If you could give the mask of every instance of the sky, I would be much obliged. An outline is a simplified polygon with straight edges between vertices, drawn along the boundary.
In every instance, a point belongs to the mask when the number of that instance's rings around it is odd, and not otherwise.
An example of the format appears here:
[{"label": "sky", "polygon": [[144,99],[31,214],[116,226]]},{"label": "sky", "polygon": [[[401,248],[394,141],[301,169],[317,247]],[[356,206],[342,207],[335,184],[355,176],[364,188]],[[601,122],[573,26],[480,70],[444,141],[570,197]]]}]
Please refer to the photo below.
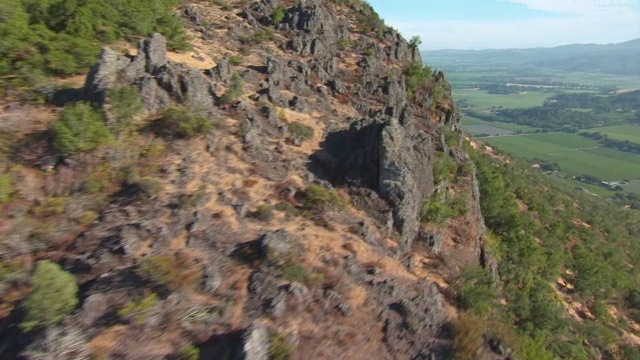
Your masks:
[{"label": "sky", "polygon": [[407,39],[417,34],[422,38],[424,50],[548,47],[577,43],[615,43],[640,38],[640,0],[370,0],[368,1],[385,20],[388,25],[398,29]]}]

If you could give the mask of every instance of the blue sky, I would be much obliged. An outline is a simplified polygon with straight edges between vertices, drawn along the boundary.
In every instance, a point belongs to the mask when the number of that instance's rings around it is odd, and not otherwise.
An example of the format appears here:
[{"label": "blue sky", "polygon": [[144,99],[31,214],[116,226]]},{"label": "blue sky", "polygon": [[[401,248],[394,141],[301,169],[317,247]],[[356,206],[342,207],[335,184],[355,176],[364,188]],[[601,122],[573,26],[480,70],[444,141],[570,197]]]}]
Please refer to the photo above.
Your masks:
[{"label": "blue sky", "polygon": [[640,0],[369,0],[370,4],[376,9],[389,25],[398,29],[408,38],[414,35],[420,35],[423,41],[423,48],[428,50],[441,49],[519,48],[545,46],[555,46],[574,43],[611,43],[640,38]]}]

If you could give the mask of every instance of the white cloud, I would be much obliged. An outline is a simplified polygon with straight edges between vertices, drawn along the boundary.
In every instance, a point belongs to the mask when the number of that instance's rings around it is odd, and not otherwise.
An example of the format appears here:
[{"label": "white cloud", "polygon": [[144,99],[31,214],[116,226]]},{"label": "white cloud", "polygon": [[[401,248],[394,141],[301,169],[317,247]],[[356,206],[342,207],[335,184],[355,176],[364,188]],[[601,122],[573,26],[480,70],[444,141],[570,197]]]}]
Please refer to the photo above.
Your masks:
[{"label": "white cloud", "polygon": [[606,12],[622,13],[635,10],[633,6],[637,4],[637,0],[501,0],[505,2],[524,5],[529,9],[564,14],[587,14],[591,15]]},{"label": "white cloud", "polygon": [[640,13],[633,7],[634,1],[626,0],[501,0],[526,5],[530,8],[571,15],[558,18],[548,17],[488,22],[467,20],[463,21],[449,20],[410,22],[400,19],[387,19],[387,22],[407,36],[420,35],[423,41],[423,47],[427,49],[463,49],[544,47],[576,43],[612,43],[625,41],[635,38],[640,38]]}]

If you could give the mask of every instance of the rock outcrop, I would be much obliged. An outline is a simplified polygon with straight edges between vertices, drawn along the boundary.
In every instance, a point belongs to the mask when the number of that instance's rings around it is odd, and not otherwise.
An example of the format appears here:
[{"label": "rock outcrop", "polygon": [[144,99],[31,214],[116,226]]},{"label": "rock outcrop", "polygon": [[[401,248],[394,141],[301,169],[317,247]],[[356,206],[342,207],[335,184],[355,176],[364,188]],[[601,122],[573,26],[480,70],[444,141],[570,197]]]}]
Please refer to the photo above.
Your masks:
[{"label": "rock outcrop", "polygon": [[175,103],[183,104],[197,110],[207,112],[213,111],[215,102],[215,95],[213,83],[201,72],[182,64],[175,64],[167,59],[167,48],[165,38],[159,34],[155,34],[149,38],[140,42],[137,55],[120,55],[110,48],[104,48],[98,62],[87,77],[85,88],[86,97],[99,104],[108,104],[109,100],[108,94],[110,90],[129,85],[138,87],[145,106],[145,110],[149,113],[159,113]]},{"label": "rock outcrop", "polygon": [[[65,351],[48,349],[58,343],[83,355],[96,343],[110,341],[118,345],[104,351],[106,357],[129,359],[178,357],[186,347],[199,346],[201,358],[267,360],[275,345],[291,353],[289,358],[442,359],[450,342],[444,330],[452,305],[413,259],[433,257],[445,262],[452,253],[465,253],[463,264],[482,262],[497,273],[494,259],[482,249],[484,228],[475,176],[469,175],[465,184],[435,183],[434,168],[441,157],[461,165],[469,160],[459,144],[446,144],[445,131],[459,131],[459,118],[452,104],[433,99],[428,83],[409,97],[407,68],[422,58],[395,30],[387,28],[364,2],[259,0],[246,5],[230,1],[233,13],[207,1],[188,4],[179,11],[189,21],[199,52],[215,58],[217,65],[203,72],[169,60],[165,38],[157,34],[140,42],[136,55],[121,55],[106,47],[83,87],[86,98],[102,108],[110,122],[111,92],[127,85],[139,89],[149,124],[168,107],[177,104],[218,117],[222,125],[194,139],[164,138],[142,126],[132,148],[110,150],[99,159],[115,159],[104,176],[117,179],[105,186],[108,192],[95,207],[67,206],[73,221],[83,225],[75,235],[64,237],[54,258],[81,281],[82,305],[70,321],[43,334],[31,347],[66,356]],[[460,191],[468,190],[469,215],[461,221],[462,231],[420,222],[422,206],[436,194]],[[221,94],[236,84],[242,76],[242,94],[226,100]],[[248,40],[252,34],[270,34],[274,37],[257,44]],[[436,73],[434,82],[448,90],[443,74]],[[87,163],[81,170],[90,173],[103,168]],[[281,23],[273,24],[274,11],[284,12]],[[346,210],[328,205],[333,201],[349,203]],[[360,30],[373,18],[376,31]],[[319,190],[316,199],[309,200],[312,186]],[[76,332],[88,332],[74,343]],[[73,190],[87,186],[83,179]],[[135,162],[119,161],[130,156]],[[148,299],[147,309],[138,309]]]},{"label": "rock outcrop", "polygon": [[434,143],[428,134],[420,130],[416,118],[403,125],[398,119],[380,116],[375,119],[367,119],[354,123],[350,129],[329,134],[325,142],[323,152],[315,155],[314,159],[322,166],[329,177],[338,182],[353,186],[366,186],[378,192],[392,206],[395,226],[400,232],[402,244],[409,248],[419,232],[419,213],[424,201],[431,196],[434,187],[433,170],[435,151]]}]

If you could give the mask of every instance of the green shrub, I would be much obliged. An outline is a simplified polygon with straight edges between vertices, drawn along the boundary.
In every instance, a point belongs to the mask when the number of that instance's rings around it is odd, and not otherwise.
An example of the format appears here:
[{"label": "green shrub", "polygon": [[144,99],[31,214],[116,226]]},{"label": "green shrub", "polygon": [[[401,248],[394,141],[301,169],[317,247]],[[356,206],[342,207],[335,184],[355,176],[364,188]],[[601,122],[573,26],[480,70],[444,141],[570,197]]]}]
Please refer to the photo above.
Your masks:
[{"label": "green shrub", "polygon": [[406,77],[407,96],[411,99],[414,97],[415,92],[418,88],[426,86],[431,83],[433,79],[433,75],[432,70],[429,66],[422,67],[419,62],[414,62],[405,69],[404,73]]},{"label": "green shrub", "polygon": [[157,284],[165,286],[169,288],[176,288],[180,285],[179,280],[180,278],[178,265],[174,258],[170,256],[158,255],[148,256],[142,259],[138,265],[137,272],[143,277]]},{"label": "green shrub", "polygon": [[209,132],[213,129],[212,121],[204,116],[199,115],[193,112],[186,107],[182,106],[172,106],[167,109],[160,119],[156,120],[153,126],[155,131],[160,135],[181,138],[191,138],[201,134],[205,134]]},{"label": "green shrub", "polygon": [[457,148],[459,144],[460,137],[460,133],[456,131],[452,131],[444,128],[443,127],[441,131],[442,131],[444,135],[446,145],[451,148]]},{"label": "green shrub", "polygon": [[337,44],[339,49],[342,50],[346,50],[351,44],[349,40],[350,39],[345,38],[341,38],[343,39],[339,40],[338,44]]},{"label": "green shrub", "polygon": [[441,225],[445,223],[449,218],[463,215],[467,213],[467,202],[463,194],[452,197],[448,196],[444,193],[438,193],[433,197],[425,201],[421,210],[420,217],[420,221],[427,223],[433,223]]},{"label": "green shrub", "polygon": [[334,189],[330,190],[318,185],[311,185],[304,191],[305,195],[304,208],[308,210],[320,208],[327,208],[341,210],[345,208],[349,203]]},{"label": "green shrub", "polygon": [[276,25],[281,23],[285,18],[286,14],[285,9],[281,7],[277,7],[273,12],[271,16],[271,20],[272,24]]},{"label": "green shrub", "polygon": [[381,30],[384,25],[384,21],[380,18],[378,14],[370,5],[365,3],[363,8],[361,12],[356,15],[356,21],[358,24],[361,31],[366,34],[371,33],[376,33]]},{"label": "green shrub", "polygon": [[14,195],[15,189],[13,185],[13,177],[9,174],[0,175],[0,204],[5,203],[10,201]]},{"label": "green shrub", "polygon": [[434,84],[431,89],[430,93],[431,97],[434,101],[434,104],[440,102],[445,96],[446,92],[446,88],[441,84]]},{"label": "green shrub", "polygon": [[555,360],[557,357],[552,354],[544,342],[544,338],[540,337],[533,338],[526,336],[521,339],[521,340],[516,350],[517,354],[521,360]]},{"label": "green shrub", "polygon": [[284,264],[281,269],[283,277],[289,281],[303,283],[311,287],[322,283],[326,281],[324,274],[318,272],[310,271],[302,264],[291,259],[286,259]]},{"label": "green shrub", "polygon": [[275,30],[272,28],[263,28],[256,31],[250,36],[245,37],[241,39],[241,42],[246,45],[255,45],[267,42],[273,41],[275,36]]},{"label": "green shrub", "polygon": [[287,360],[291,357],[293,350],[293,346],[284,336],[280,335],[276,335],[271,338],[269,352],[269,360]]},{"label": "green shrub", "polygon": [[453,350],[455,354],[455,359],[464,360],[473,360],[477,358],[478,350],[484,345],[484,336],[486,320],[482,318],[465,313],[460,313],[453,325],[454,335],[452,345]]},{"label": "green shrub", "polygon": [[197,285],[202,277],[201,268],[192,262],[188,262],[179,254],[175,256],[163,255],[153,255],[142,258],[138,264],[137,271],[139,275],[157,285],[163,286],[169,289],[187,288],[191,288]]},{"label": "green shrub", "polygon": [[231,10],[231,6],[229,5],[227,1],[223,0],[210,0],[211,3],[215,5],[220,6],[222,11],[227,11]]},{"label": "green shrub", "polygon": [[283,212],[288,217],[296,217],[301,215],[302,211],[296,208],[295,206],[288,202],[281,202],[275,205],[275,210]]},{"label": "green shrub", "polygon": [[23,267],[19,260],[6,260],[4,261],[0,261],[0,284],[3,282],[22,274],[25,272]]},{"label": "green shrub", "polygon": [[127,305],[118,312],[121,317],[128,318],[132,318],[136,323],[141,324],[145,322],[148,316],[149,310],[157,305],[158,299],[157,295],[154,292],[145,298],[139,301],[134,300],[130,301]]},{"label": "green shrub", "polygon": [[622,355],[623,353],[623,358],[629,360],[640,360],[640,347],[631,345],[629,344],[623,344],[620,348]]},{"label": "green shrub", "polygon": [[226,104],[231,102],[239,98],[243,94],[244,90],[244,80],[239,73],[234,73],[232,77],[232,82],[230,87],[225,93],[220,100],[221,104]]},{"label": "green shrub", "polygon": [[613,320],[612,316],[609,312],[609,308],[605,302],[602,299],[596,298],[591,306],[589,307],[591,312],[595,317],[599,321],[606,322]]},{"label": "green shrub", "polygon": [[52,130],[54,139],[53,142],[55,148],[63,154],[68,154],[92,150],[101,144],[108,142],[111,138],[103,117],[101,113],[86,103],[77,103],[68,107],[63,111],[59,120],[54,123]]},{"label": "green shrub", "polygon": [[456,171],[456,176],[466,177],[471,175],[472,173],[473,175],[474,166],[472,161],[466,161],[462,166],[458,166],[457,173]]},{"label": "green shrub", "polygon": [[464,269],[462,275],[463,284],[458,289],[458,300],[460,307],[476,315],[487,315],[492,311],[497,302],[497,292],[492,288],[493,284],[493,280],[488,270],[479,267]]},{"label": "green shrub", "polygon": [[199,347],[193,344],[190,344],[183,349],[179,359],[182,360],[199,360],[200,358],[200,351]]},{"label": "green shrub", "polygon": [[140,186],[145,195],[145,198],[154,198],[161,192],[163,188],[162,183],[158,179],[151,177],[143,177],[135,181],[135,183]]},{"label": "green shrub", "polygon": [[409,45],[411,49],[417,49],[422,43],[421,37],[416,35],[411,38],[409,42]]},{"label": "green shrub", "polygon": [[640,291],[639,291],[635,289],[631,289],[628,294],[627,297],[627,302],[629,306],[635,309],[640,309]]},{"label": "green shrub", "polygon": [[426,223],[443,224],[456,213],[454,211],[451,207],[450,204],[446,203],[444,195],[439,194],[430,199],[425,201],[421,210],[420,216],[420,220]]},{"label": "green shrub", "polygon": [[467,205],[467,199],[465,195],[463,194],[459,194],[454,197],[448,201],[449,204],[453,212],[454,216],[461,216],[467,214],[468,210]]},{"label": "green shrub", "polygon": [[108,1],[94,0],[75,1],[69,0],[43,1],[35,0],[0,0],[0,35],[3,41],[0,51],[0,76],[5,84],[32,85],[47,75],[70,75],[85,72],[92,66],[100,52],[101,45],[110,43],[119,39],[131,40],[157,32],[162,33],[167,39],[169,46],[175,49],[188,49],[188,39],[181,19],[174,12],[174,8],[181,4],[180,0],[112,0]]},{"label": "green shrub", "polygon": [[251,216],[261,221],[263,221],[267,222],[271,220],[272,220],[275,215],[274,211],[274,207],[268,204],[265,204],[258,206],[255,211],[251,213]]},{"label": "green shrub", "polygon": [[125,131],[131,128],[133,124],[133,118],[144,109],[144,104],[141,97],[140,90],[134,86],[125,86],[120,88],[109,90],[108,95],[110,106],[110,113],[113,119],[113,123],[110,125],[115,132],[118,133]]},{"label": "green shrub", "polygon": [[202,206],[204,201],[206,201],[208,196],[207,191],[207,187],[205,184],[201,184],[196,191],[191,194],[183,194],[179,196],[178,201],[181,208],[192,208]]},{"label": "green shrub", "polygon": [[37,327],[45,327],[57,324],[63,319],[72,313],[78,303],[77,295],[78,287],[75,277],[70,273],[65,271],[58,265],[49,261],[45,260],[37,263],[33,279],[33,290],[24,302],[25,316],[24,321],[20,324],[20,328],[25,331],[29,331]]},{"label": "green shrub", "polygon": [[59,215],[65,212],[67,204],[71,198],[68,196],[60,196],[58,197],[52,197],[45,200],[34,205],[30,210],[33,215],[40,217],[48,217],[52,216]]},{"label": "green shrub", "polygon": [[298,263],[288,263],[282,268],[283,273],[283,277],[288,280],[301,283],[305,283],[308,276],[308,272],[304,266]]},{"label": "green shrub", "polygon": [[373,48],[368,48],[365,53],[367,56],[371,58],[375,56],[375,49]]},{"label": "green shrub", "polygon": [[312,139],[314,135],[314,129],[307,125],[297,122],[295,122],[288,125],[288,129],[292,136],[301,141],[306,141]]},{"label": "green shrub", "polygon": [[581,333],[592,345],[598,348],[602,351],[609,349],[619,340],[619,336],[617,332],[610,328],[602,325],[594,321],[586,320],[582,325]]},{"label": "green shrub", "polygon": [[442,153],[438,153],[438,158],[433,166],[433,170],[434,180],[436,184],[446,183],[454,179],[456,173],[458,169],[458,165],[456,161],[451,157],[446,154],[441,152]]},{"label": "green shrub", "polygon": [[230,56],[229,59],[229,64],[233,66],[238,66],[242,64],[243,62],[243,58],[239,56]]}]

